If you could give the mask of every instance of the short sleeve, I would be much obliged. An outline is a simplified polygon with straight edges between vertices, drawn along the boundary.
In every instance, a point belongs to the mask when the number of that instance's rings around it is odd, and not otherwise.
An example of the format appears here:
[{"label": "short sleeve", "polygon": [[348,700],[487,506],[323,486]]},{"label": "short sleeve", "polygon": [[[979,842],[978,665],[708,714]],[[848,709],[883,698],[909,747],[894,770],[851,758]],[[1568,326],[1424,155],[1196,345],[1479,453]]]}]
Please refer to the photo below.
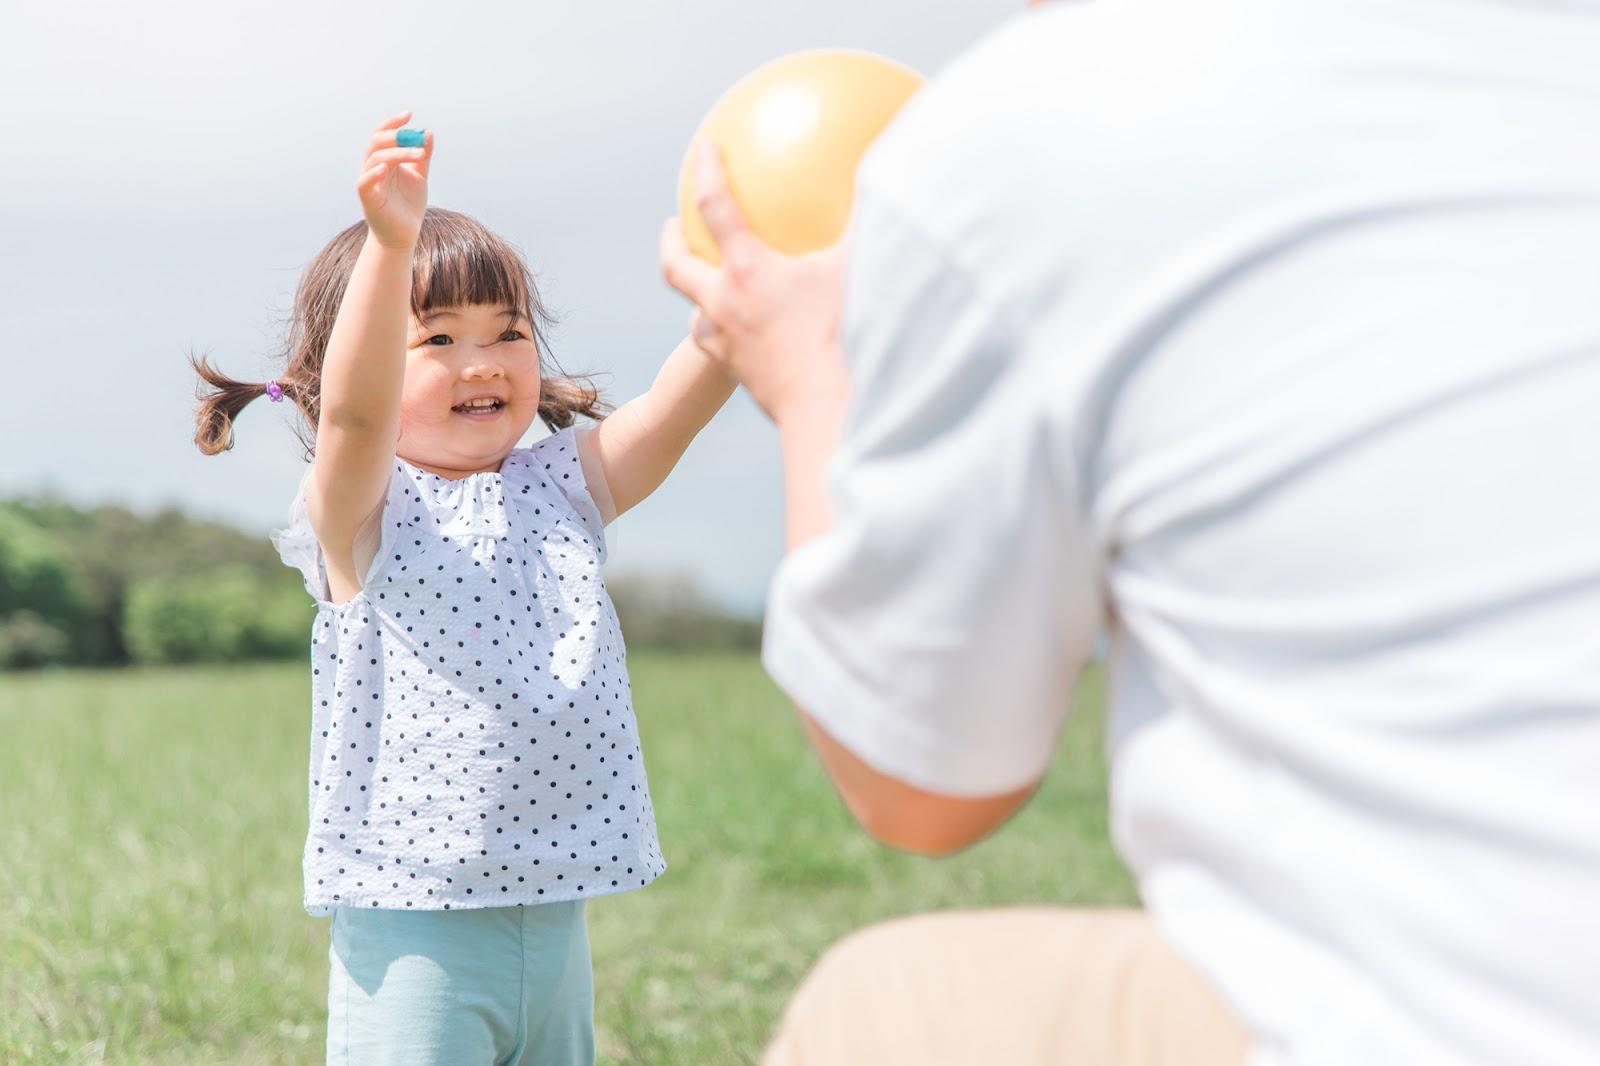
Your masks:
[{"label": "short sleeve", "polygon": [[[600,562],[604,563],[607,556],[605,529],[606,520],[587,480],[578,442],[578,429],[573,426],[558,431],[536,442],[529,452],[535,474],[547,479],[565,495],[594,541]],[[609,502],[609,492],[604,497]]]},{"label": "short sleeve", "polygon": [[[306,492],[312,473],[309,468],[303,477],[291,505],[287,527],[270,531],[270,539],[284,564],[300,571],[307,592],[321,605],[332,605],[321,546],[309,519],[306,506]],[[392,472],[382,511],[376,518],[377,533],[373,547],[373,555],[363,579],[362,590],[370,588],[389,561],[396,529],[403,525],[410,493],[410,480],[398,461]]]},{"label": "short sleeve", "polygon": [[834,738],[878,770],[928,790],[959,795],[995,795],[1034,783],[1047,768],[1077,675],[1089,656],[1100,613],[1098,576],[1070,445],[1049,419],[1049,376],[1028,353],[1025,317],[979,285],[913,224],[880,205],[864,201],[854,222],[842,335],[853,395],[828,477],[833,526],[781,562],[770,589],[763,646],[764,665],[782,688]]},{"label": "short sleeve", "polygon": [[302,479],[290,507],[288,524],[285,528],[272,530],[270,539],[284,564],[300,571],[307,592],[320,603],[329,601],[329,591],[322,563],[320,545],[308,517],[305,500],[307,485],[312,472],[308,469]]},{"label": "short sleeve", "polygon": [[609,525],[617,516],[614,502],[600,457],[593,443],[593,436],[596,426],[590,425],[575,430],[575,438],[586,487],[599,512],[604,525]]}]

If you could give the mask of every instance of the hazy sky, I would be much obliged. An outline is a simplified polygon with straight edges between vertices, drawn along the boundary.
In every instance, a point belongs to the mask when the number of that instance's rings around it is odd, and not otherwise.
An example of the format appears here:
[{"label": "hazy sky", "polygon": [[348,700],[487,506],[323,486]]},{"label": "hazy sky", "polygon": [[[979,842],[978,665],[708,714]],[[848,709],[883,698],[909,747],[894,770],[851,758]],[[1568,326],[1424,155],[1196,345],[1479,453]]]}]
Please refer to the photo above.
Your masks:
[{"label": "hazy sky", "polygon": [[[598,371],[617,402],[644,390],[686,326],[688,306],[661,282],[655,248],[661,221],[674,212],[676,173],[689,135],[713,100],[742,74],[783,53],[821,46],[862,47],[893,56],[931,75],[982,33],[1022,10],[1021,0],[818,0],[484,3],[84,3],[26,0],[6,6],[6,60],[0,71],[0,299],[9,331],[0,398],[0,496],[49,490],[78,502],[118,501],[145,510],[170,502],[262,532],[281,522],[303,468],[284,405],[253,404],[240,419],[235,451],[206,459],[191,446],[194,381],[183,357],[190,348],[211,354],[227,372],[259,381],[271,376],[294,286],[304,265],[335,231],[360,217],[353,182],[370,127],[404,107],[437,136],[429,199],[480,218],[525,251],[561,324],[552,343],[565,369]],[[742,394],[710,425],[658,493],[611,527],[612,570],[685,569],[727,604],[755,609],[781,549],[781,498],[775,433]]]}]

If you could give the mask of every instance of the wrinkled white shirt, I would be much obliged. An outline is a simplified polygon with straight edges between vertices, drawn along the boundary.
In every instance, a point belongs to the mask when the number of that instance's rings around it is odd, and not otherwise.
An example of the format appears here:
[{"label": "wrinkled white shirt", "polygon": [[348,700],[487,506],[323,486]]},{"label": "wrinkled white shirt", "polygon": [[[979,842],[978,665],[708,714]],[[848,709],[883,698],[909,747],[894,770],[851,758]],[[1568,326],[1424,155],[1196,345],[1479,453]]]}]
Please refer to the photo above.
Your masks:
[{"label": "wrinkled white shirt", "polygon": [[1020,788],[1041,776],[1097,630],[1109,631],[1113,837],[1164,932],[1212,980],[1255,1035],[1253,1066],[1600,1063],[1600,5],[1469,0],[1124,0],[1046,5],[1004,25],[931,83],[875,147],[860,171],[842,330],[854,394],[829,479],[835,526],[787,557],[771,585],[764,658],[774,678],[832,735],[878,769],[933,791],[982,796]]}]

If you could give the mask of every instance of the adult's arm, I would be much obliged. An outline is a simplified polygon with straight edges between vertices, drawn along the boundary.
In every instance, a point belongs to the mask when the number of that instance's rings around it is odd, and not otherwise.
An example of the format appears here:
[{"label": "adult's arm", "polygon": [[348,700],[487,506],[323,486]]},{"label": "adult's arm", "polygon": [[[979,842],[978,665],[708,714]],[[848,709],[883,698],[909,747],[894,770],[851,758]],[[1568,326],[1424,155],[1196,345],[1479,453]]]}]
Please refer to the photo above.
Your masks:
[{"label": "adult's arm", "polygon": [[[1089,639],[1081,619],[1095,610],[1092,590],[1068,611],[1058,601],[1070,588],[1047,529],[1059,513],[1048,436],[1021,403],[1017,426],[1006,429],[1008,406],[1026,399],[1026,362],[1005,347],[1023,342],[1009,309],[996,306],[938,254],[890,220],[887,245],[851,248],[888,282],[859,299],[875,324],[854,335],[849,375],[840,353],[842,250],[791,259],[772,252],[747,232],[711,158],[702,160],[700,209],[723,251],[720,272],[689,256],[673,223],[663,236],[663,265],[668,280],[697,303],[696,334],[778,424],[783,451],[789,554],[774,581],[764,658],[775,678],[794,696],[814,745],[850,809],[870,832],[889,843],[925,853],[951,851],[981,837],[1019,807],[1042,773]],[[1069,555],[1078,541],[1063,527],[1060,542]]]}]

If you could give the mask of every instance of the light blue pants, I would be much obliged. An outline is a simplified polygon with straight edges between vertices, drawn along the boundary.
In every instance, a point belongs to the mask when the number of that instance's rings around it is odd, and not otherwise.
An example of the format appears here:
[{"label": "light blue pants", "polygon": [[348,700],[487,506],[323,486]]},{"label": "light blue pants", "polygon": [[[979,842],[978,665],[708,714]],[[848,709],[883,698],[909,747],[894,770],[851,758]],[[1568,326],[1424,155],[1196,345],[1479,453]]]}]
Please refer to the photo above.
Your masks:
[{"label": "light blue pants", "polygon": [[592,969],[582,900],[526,906],[422,911],[344,908],[334,910],[331,933],[327,1064],[338,1066],[594,1066]]}]

